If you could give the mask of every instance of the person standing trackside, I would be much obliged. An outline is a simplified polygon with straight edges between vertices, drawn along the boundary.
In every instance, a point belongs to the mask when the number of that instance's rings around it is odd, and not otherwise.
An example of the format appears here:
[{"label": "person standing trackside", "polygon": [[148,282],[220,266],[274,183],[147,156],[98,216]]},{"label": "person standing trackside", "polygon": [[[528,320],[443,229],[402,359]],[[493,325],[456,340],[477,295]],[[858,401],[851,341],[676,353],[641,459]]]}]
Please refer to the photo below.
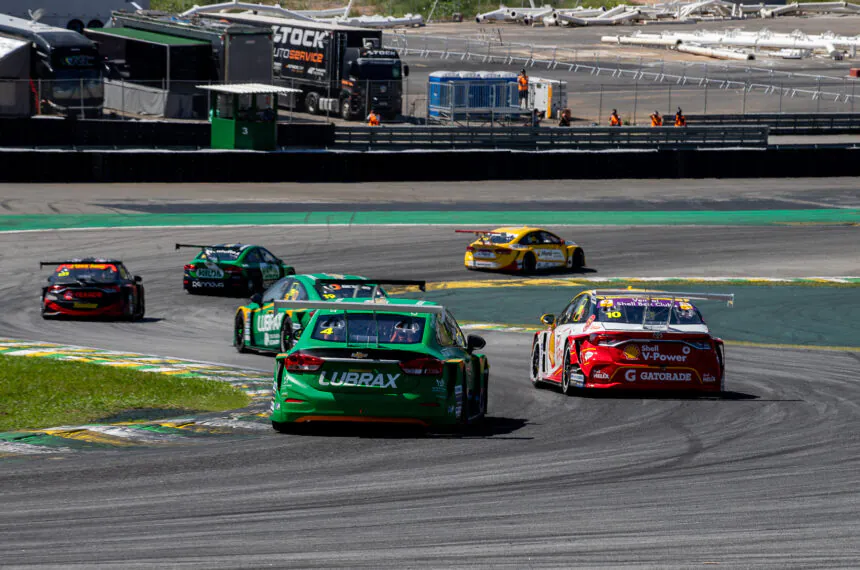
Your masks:
[{"label": "person standing trackside", "polygon": [[679,106],[677,113],[675,115],[674,127],[686,127],[687,125],[686,119],[682,112],[682,110]]},{"label": "person standing trackside", "polygon": [[559,120],[558,125],[560,127],[569,127],[571,123],[571,112],[569,108],[565,108],[565,109],[561,111]]},{"label": "person standing trackside", "polygon": [[367,118],[368,126],[374,127],[376,126],[380,126],[380,121],[378,116],[375,112],[375,110],[372,110],[370,114],[369,114]]},{"label": "person standing trackside", "polygon": [[525,69],[523,68],[518,76],[517,83],[518,81],[518,88],[519,104],[520,108],[527,108],[528,104],[528,86],[529,80]]},{"label": "person standing trackside", "polygon": [[663,118],[656,109],[655,112],[650,115],[651,123],[651,127],[659,127],[663,126]]},{"label": "person standing trackside", "polygon": [[621,119],[620,118],[617,113],[617,109],[613,109],[611,114],[610,117],[610,121],[609,123],[611,127],[618,127],[622,125]]}]

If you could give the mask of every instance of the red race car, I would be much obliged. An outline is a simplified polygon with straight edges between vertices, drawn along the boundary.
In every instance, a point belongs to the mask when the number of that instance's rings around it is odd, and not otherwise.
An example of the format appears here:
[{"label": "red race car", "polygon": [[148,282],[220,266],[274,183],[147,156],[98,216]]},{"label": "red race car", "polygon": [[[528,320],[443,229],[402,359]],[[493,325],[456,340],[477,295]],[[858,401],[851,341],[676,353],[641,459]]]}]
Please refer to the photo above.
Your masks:
[{"label": "red race car", "polygon": [[566,396],[587,389],[642,390],[685,390],[717,393],[724,390],[724,345],[722,340],[712,336],[699,311],[690,301],[707,300],[725,301],[731,307],[735,295],[628,290],[587,290],[576,296],[559,316],[545,314],[540,319],[548,328],[535,334],[531,355],[530,377],[534,385],[559,385]]},{"label": "red race car", "polygon": [[123,318],[131,320],[141,320],[145,313],[144,288],[141,284],[142,278],[131,274],[120,260],[86,258],[55,262],[40,262],[40,267],[49,266],[56,266],[54,273],[48,277],[48,285],[42,288],[41,303],[41,314],[44,319],[66,316],[75,317]]}]

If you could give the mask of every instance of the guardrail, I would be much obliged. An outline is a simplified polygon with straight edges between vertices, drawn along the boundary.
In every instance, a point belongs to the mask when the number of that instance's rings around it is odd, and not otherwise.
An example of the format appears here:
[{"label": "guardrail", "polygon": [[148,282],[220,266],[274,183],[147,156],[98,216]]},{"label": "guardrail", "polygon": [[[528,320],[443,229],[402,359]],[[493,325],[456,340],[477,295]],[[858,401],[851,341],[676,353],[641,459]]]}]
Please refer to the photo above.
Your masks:
[{"label": "guardrail", "polygon": [[588,150],[613,148],[686,149],[741,147],[748,148],[766,148],[768,141],[769,128],[765,126],[710,127],[704,126],[679,128],[671,127],[564,127],[542,128],[519,127],[334,127],[334,146],[342,148],[373,149],[427,149],[482,148],[533,150],[579,149]]},{"label": "guardrail", "polygon": [[845,133],[850,134],[860,131],[860,113],[753,113],[749,114],[725,114],[691,115],[686,116],[689,122],[705,125],[767,125],[770,129],[770,134],[838,134]]}]

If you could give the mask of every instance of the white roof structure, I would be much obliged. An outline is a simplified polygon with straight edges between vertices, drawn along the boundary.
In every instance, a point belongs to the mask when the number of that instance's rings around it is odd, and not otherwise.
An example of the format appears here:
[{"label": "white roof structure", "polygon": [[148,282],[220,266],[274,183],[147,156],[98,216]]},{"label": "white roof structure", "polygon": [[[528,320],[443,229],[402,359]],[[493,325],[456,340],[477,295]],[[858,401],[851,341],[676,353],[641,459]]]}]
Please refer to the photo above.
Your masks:
[{"label": "white roof structure", "polygon": [[27,42],[3,36],[0,36],[0,59],[7,55],[27,45],[29,43]]},{"label": "white roof structure", "polygon": [[198,85],[197,88],[205,90],[228,94],[281,94],[300,93],[300,89],[276,86],[257,83],[246,83],[244,84],[206,85]]}]

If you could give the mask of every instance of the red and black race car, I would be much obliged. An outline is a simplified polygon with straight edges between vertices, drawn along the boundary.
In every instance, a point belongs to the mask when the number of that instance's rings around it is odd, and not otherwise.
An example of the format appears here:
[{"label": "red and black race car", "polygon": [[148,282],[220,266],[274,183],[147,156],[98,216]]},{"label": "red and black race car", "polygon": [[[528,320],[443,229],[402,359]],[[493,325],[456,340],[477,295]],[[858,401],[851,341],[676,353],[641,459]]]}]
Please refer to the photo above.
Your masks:
[{"label": "red and black race car", "polygon": [[40,262],[40,267],[56,266],[54,273],[48,277],[48,285],[42,288],[41,303],[41,314],[44,319],[66,316],[73,317],[123,318],[131,320],[141,320],[145,313],[144,287],[141,283],[142,278],[129,272],[120,260],[85,258],[53,262]]},{"label": "red and black race car", "polygon": [[566,395],[593,389],[636,390],[676,390],[720,393],[724,388],[725,357],[723,341],[711,335],[700,312],[691,302],[695,300],[718,300],[733,304],[733,295],[705,293],[676,293],[620,289],[584,291],[575,298],[559,316],[545,314],[540,319],[548,328],[535,334],[531,357],[530,375],[533,385],[558,385]]}]

